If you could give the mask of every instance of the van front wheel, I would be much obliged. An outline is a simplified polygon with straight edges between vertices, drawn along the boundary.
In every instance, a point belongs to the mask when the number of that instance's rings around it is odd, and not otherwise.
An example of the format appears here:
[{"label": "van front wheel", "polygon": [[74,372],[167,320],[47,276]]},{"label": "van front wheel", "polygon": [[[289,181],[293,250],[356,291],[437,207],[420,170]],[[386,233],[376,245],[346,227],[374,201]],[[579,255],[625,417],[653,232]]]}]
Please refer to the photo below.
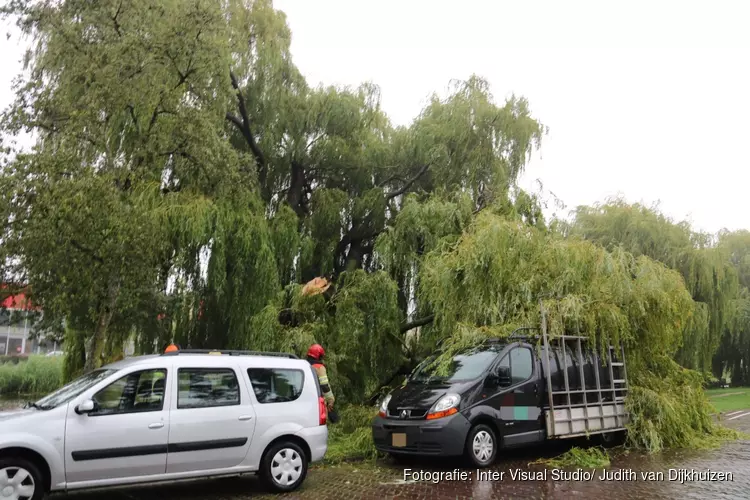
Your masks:
[{"label": "van front wheel", "polygon": [[497,438],[493,428],[483,424],[479,424],[472,427],[467,437],[465,453],[470,462],[475,466],[479,468],[483,468],[493,464],[497,453]]},{"label": "van front wheel", "polygon": [[0,459],[0,497],[9,499],[40,500],[45,496],[45,487],[43,477],[36,465],[24,459],[12,457]]}]

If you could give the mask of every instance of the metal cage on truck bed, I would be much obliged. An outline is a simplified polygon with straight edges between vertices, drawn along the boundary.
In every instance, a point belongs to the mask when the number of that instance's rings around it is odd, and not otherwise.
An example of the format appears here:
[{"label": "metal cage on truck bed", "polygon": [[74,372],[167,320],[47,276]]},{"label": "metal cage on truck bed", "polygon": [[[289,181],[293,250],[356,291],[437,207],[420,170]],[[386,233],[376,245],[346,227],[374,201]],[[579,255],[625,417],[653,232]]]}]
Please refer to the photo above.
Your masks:
[{"label": "metal cage on truck bed", "polygon": [[551,339],[547,336],[545,315],[542,310],[542,336],[543,344],[541,358],[548,400],[543,408],[548,439],[566,438],[624,430],[629,418],[624,401],[628,391],[624,348],[617,349],[610,345],[606,350],[606,358],[602,364],[597,348],[589,348],[586,337],[565,335]]}]

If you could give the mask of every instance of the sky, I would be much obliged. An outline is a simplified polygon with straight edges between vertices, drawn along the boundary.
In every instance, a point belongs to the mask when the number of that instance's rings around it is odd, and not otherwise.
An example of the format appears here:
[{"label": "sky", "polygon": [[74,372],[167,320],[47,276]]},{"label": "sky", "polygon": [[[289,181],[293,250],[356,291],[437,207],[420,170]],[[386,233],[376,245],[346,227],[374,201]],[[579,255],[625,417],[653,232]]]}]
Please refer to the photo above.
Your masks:
[{"label": "sky", "polygon": [[[292,32],[292,51],[295,62],[311,84],[357,85],[368,80],[381,87],[382,105],[395,124],[409,125],[433,92],[444,93],[452,79],[466,79],[474,73],[488,80],[498,104],[511,94],[528,98],[534,116],[550,128],[539,151],[535,152],[520,183],[523,188],[541,192],[548,201],[558,197],[566,206],[559,216],[578,205],[598,203],[618,194],[630,202],[657,203],[663,212],[674,219],[691,221],[697,230],[750,229],[750,215],[744,211],[750,178],[750,150],[743,139],[750,135],[750,69],[750,30],[746,29],[750,3],[741,1],[615,1],[451,0],[275,0],[275,6],[285,12]],[[19,70],[24,48],[15,38],[0,37],[0,107],[8,106],[12,98],[10,80]]]}]

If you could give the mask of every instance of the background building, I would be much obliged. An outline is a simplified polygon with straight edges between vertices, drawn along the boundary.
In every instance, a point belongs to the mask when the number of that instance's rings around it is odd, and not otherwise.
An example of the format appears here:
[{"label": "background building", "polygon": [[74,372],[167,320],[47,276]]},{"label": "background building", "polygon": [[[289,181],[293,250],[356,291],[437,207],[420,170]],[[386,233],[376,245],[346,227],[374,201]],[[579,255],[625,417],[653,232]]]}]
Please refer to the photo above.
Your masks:
[{"label": "background building", "polygon": [[48,339],[42,336],[38,338],[32,334],[34,324],[41,318],[42,312],[40,308],[33,306],[23,293],[7,296],[0,305],[0,355],[21,356],[32,354],[43,354],[62,351],[62,344],[52,339]]}]

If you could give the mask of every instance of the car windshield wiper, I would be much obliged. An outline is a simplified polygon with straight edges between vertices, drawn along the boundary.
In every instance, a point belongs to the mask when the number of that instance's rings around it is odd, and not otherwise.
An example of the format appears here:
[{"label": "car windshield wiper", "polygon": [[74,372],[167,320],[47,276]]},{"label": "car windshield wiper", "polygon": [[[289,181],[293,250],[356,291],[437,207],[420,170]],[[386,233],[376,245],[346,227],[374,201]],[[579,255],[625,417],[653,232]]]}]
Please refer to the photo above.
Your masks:
[{"label": "car windshield wiper", "polygon": [[25,408],[35,408],[35,409],[44,411],[52,409],[52,407],[50,406],[44,405],[40,405],[35,402],[27,402]]},{"label": "car windshield wiper", "polygon": [[436,385],[444,384],[446,383],[446,379],[442,377],[430,377],[427,382],[427,384]]}]

